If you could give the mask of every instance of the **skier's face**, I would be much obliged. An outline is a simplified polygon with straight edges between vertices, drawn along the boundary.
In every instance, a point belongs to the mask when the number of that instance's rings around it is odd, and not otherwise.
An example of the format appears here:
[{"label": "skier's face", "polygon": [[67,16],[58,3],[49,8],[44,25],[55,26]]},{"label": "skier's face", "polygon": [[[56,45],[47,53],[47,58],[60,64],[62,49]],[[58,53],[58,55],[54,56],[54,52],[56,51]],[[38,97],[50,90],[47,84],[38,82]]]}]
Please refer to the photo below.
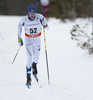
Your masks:
[{"label": "skier's face", "polygon": [[29,16],[32,20],[34,18],[35,14],[34,12],[29,12]]}]

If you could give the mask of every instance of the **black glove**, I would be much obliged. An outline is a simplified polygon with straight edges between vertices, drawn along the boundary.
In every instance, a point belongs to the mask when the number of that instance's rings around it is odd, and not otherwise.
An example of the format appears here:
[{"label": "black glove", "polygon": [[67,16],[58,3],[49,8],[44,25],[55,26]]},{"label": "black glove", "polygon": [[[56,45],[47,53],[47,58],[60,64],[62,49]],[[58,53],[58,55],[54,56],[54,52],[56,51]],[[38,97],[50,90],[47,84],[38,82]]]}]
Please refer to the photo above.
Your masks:
[{"label": "black glove", "polygon": [[43,25],[43,28],[46,28],[47,27],[47,23],[46,25]]},{"label": "black glove", "polygon": [[42,21],[43,28],[46,28],[47,26],[46,22],[44,21]]}]

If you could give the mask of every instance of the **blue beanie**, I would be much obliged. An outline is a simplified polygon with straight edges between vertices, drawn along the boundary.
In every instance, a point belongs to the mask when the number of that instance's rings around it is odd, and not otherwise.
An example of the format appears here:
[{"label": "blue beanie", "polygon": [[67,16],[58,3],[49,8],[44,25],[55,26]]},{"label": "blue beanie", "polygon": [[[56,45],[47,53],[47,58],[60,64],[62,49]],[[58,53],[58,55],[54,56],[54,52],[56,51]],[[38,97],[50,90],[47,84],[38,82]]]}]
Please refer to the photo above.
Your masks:
[{"label": "blue beanie", "polygon": [[36,7],[32,4],[28,6],[28,12],[33,11],[36,13]]}]

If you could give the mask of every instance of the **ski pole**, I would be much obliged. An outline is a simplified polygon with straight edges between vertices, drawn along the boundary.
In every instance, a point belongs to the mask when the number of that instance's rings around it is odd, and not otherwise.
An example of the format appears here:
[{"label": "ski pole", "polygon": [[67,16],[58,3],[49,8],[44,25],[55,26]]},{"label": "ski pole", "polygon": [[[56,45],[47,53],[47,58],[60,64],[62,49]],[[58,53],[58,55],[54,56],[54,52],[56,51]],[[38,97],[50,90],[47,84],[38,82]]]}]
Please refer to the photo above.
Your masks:
[{"label": "ski pole", "polygon": [[49,74],[48,61],[47,52],[46,41],[45,32],[45,28],[43,27],[44,38],[45,50],[46,59],[47,69],[48,80],[49,86],[50,84],[50,79]]},{"label": "ski pole", "polygon": [[20,51],[21,45],[18,49],[16,54],[11,64],[13,64],[17,55],[18,55],[19,49]]}]

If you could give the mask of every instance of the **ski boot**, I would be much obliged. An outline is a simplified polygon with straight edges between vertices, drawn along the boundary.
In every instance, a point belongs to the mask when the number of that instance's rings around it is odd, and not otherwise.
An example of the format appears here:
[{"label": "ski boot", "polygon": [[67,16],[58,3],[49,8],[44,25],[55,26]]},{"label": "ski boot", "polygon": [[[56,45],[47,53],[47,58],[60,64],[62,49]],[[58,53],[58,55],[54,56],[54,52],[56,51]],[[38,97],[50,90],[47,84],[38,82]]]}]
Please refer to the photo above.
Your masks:
[{"label": "ski boot", "polygon": [[32,73],[36,80],[38,82],[37,72],[38,74],[36,63],[33,62],[32,65]]},{"label": "ski boot", "polygon": [[32,63],[32,72],[34,76],[37,76],[37,72],[38,74],[36,63]]},{"label": "ski boot", "polygon": [[29,89],[31,85],[31,77],[29,76],[27,76],[27,80],[26,84]]}]

